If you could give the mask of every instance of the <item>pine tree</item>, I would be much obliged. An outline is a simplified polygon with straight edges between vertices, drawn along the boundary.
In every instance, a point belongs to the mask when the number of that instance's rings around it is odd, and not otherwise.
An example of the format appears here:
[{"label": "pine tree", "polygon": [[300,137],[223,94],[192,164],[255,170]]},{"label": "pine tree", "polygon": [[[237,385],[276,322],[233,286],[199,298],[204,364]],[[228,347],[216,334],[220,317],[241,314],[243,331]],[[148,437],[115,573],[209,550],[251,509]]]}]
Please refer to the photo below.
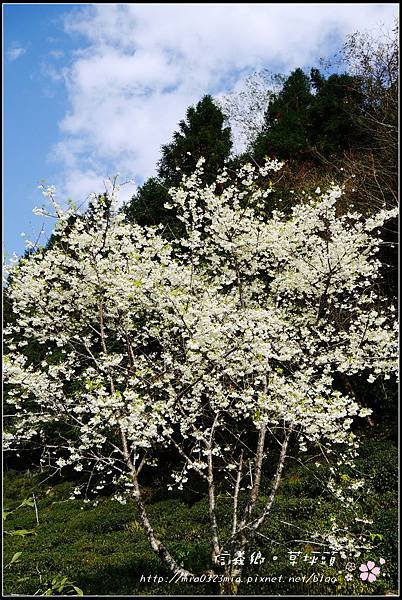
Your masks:
[{"label": "pine tree", "polygon": [[230,128],[224,126],[225,120],[223,113],[215,103],[210,95],[206,95],[195,107],[189,107],[186,114],[186,119],[179,122],[179,130],[174,133],[172,143],[162,146],[162,156],[158,166],[158,173],[161,179],[173,185],[177,185],[180,181],[183,174],[191,174],[195,169],[197,161],[202,155],[205,159],[204,170],[205,183],[211,183],[215,178],[217,173],[223,166],[230,153],[232,145]]},{"label": "pine tree", "polygon": [[265,117],[265,131],[257,139],[252,149],[255,158],[261,160],[266,155],[284,158],[295,157],[310,150],[310,108],[314,97],[311,91],[311,83],[309,78],[299,67],[289,76],[277,98],[268,105]]},{"label": "pine tree", "polygon": [[126,208],[126,213],[129,220],[137,222],[142,225],[155,225],[162,223],[166,225],[166,232],[175,231],[179,225],[174,216],[164,209],[164,205],[169,199],[168,188],[179,185],[183,174],[190,175],[195,169],[198,160],[201,156],[205,158],[204,171],[204,183],[210,183],[215,180],[217,173],[223,166],[230,153],[232,145],[230,128],[225,126],[225,117],[210,95],[206,95],[195,107],[189,107],[186,114],[186,119],[179,122],[179,130],[174,133],[172,142],[162,146],[162,157],[158,164],[158,177],[151,177],[140,187],[130,203]]},{"label": "pine tree", "polygon": [[177,224],[171,212],[165,209],[164,205],[169,199],[168,190],[170,186],[165,184],[156,177],[150,177],[140,186],[128,205],[126,206],[125,210],[128,221],[137,223],[143,226],[154,226],[163,223],[166,227],[168,233],[172,228],[174,229]]},{"label": "pine tree", "polygon": [[312,70],[312,80],[317,92],[311,105],[310,111],[311,133],[310,137],[313,146],[323,154],[337,152],[355,147],[363,142],[363,133],[358,123],[358,116],[361,110],[363,99],[358,78],[347,74],[332,74],[325,80],[317,70]]}]

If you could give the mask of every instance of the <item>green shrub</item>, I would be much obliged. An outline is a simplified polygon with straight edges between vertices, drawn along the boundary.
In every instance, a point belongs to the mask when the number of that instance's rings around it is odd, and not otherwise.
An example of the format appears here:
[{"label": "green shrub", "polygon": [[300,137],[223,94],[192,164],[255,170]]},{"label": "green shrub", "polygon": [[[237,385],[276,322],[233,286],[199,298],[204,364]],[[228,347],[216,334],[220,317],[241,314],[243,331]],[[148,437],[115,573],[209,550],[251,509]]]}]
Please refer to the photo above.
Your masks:
[{"label": "green shrub", "polygon": [[[69,500],[73,483],[62,481],[52,485],[47,481],[42,487],[38,485],[43,475],[6,472],[4,480],[4,508],[14,509],[34,491],[38,509],[39,526],[32,506],[23,506],[8,516],[6,523],[8,529],[34,529],[36,535],[22,536],[6,536],[4,542],[4,559],[6,566],[17,552],[21,552],[18,560],[4,571],[4,590],[6,594],[30,595],[36,592],[61,574],[89,595],[144,595],[217,594],[217,587],[210,584],[186,583],[169,584],[170,574],[152,550],[141,526],[135,502],[130,500],[124,505],[103,497],[97,506],[78,500]],[[284,575],[284,579],[302,574],[307,576],[315,572],[328,577],[337,577],[337,583],[270,582],[253,581],[240,585],[239,593],[250,595],[335,595],[363,595],[382,594],[397,587],[398,542],[397,533],[397,496],[395,489],[397,454],[395,445],[377,435],[363,442],[356,467],[365,477],[368,484],[360,500],[361,512],[373,521],[368,533],[374,546],[373,550],[359,557],[359,561],[386,559],[386,577],[380,577],[372,584],[363,582],[356,571],[351,582],[345,581],[345,561],[338,558],[334,566],[301,562],[296,566],[290,565],[288,550],[311,553],[312,547],[300,540],[307,540],[309,532],[329,530],[331,515],[352,523],[356,513],[339,504],[317,481],[314,470],[294,465],[285,474],[269,517],[247,551],[247,555],[259,550],[266,560],[260,565],[245,564],[244,577]],[[164,496],[162,488],[147,488],[149,518],[156,533],[183,566],[197,574],[211,568],[211,553],[208,498],[204,496],[190,503],[183,494]],[[217,507],[223,541],[230,536],[231,518],[231,499],[220,493]],[[140,581],[141,575],[156,575],[166,577],[162,583]],[[264,474],[262,488],[267,495],[270,489],[270,479]],[[325,482],[328,467],[323,464],[317,471]],[[268,500],[266,495],[258,500],[256,511]],[[239,498],[240,512],[245,503],[246,498],[243,492]]]}]

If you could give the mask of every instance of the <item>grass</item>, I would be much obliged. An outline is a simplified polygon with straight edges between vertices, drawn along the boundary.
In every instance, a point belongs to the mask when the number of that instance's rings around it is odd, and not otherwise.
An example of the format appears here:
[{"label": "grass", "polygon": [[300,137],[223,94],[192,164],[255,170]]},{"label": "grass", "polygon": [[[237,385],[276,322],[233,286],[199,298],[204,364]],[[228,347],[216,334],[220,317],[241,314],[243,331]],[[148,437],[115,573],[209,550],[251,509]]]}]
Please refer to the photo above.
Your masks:
[{"label": "grass", "polygon": [[[35,491],[39,521],[37,525],[34,507],[25,505],[6,517],[5,530],[11,532],[23,529],[35,532],[24,536],[5,534],[4,559],[6,566],[16,552],[22,552],[17,561],[4,569],[4,593],[27,595],[46,589],[56,575],[62,575],[82,589],[85,595],[152,595],[217,594],[217,586],[210,583],[168,583],[171,576],[150,548],[141,527],[135,503],[120,504],[107,497],[101,498],[97,506],[68,498],[75,483],[66,481],[38,486],[39,475],[6,472],[4,480],[4,502],[6,510],[15,508]],[[362,509],[374,523],[368,533],[376,547],[355,561],[358,569],[351,582],[345,581],[346,561],[337,556],[333,566],[303,561],[303,556],[318,548],[297,540],[306,539],[306,532],[328,530],[331,515],[341,522],[344,517],[353,521],[353,514],[349,515],[317,486],[315,476],[296,465],[291,468],[284,480],[269,520],[254,541],[247,555],[244,578],[250,580],[240,585],[239,593],[250,595],[263,594],[339,595],[382,594],[397,587],[397,496],[395,488],[395,470],[397,466],[397,452],[395,446],[388,440],[369,440],[363,447],[358,466],[368,476],[370,487],[361,500]],[[163,489],[153,489],[148,494],[148,513],[156,532],[180,564],[198,574],[211,567],[207,498],[197,496],[190,501],[182,496],[166,498]],[[379,557],[386,559],[382,575],[372,584],[361,581],[358,570],[361,561],[374,560],[378,565]],[[223,537],[229,534],[230,503],[228,498],[219,497],[218,509]],[[248,564],[251,553],[259,551],[265,559],[261,565]],[[289,561],[289,550],[301,551],[299,560],[294,567]],[[282,581],[260,581],[262,577],[277,577],[282,574]],[[312,575],[309,583],[288,578]],[[141,576],[151,577],[151,581],[141,581]],[[164,581],[153,581],[154,576],[161,577]],[[321,578],[314,582],[313,573]]]}]

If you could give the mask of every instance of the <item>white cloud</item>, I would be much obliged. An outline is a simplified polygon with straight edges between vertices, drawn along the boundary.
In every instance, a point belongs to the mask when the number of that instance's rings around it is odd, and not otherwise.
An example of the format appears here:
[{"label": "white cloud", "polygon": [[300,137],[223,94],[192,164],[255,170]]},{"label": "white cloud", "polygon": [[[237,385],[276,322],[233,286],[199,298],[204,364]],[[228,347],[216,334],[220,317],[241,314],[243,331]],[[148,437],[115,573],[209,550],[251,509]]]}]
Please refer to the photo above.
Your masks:
[{"label": "white cloud", "polygon": [[52,58],[59,59],[63,57],[64,56],[64,52],[61,50],[53,50],[49,52],[49,54]]},{"label": "white cloud", "polygon": [[141,179],[151,175],[160,154],[160,145],[169,141],[178,121],[184,117],[186,109],[207,93],[218,95],[232,88],[249,72],[265,67],[285,71],[296,67],[317,63],[319,58],[334,50],[333,44],[355,30],[372,29],[383,23],[389,26],[397,12],[397,4],[294,4],[158,5],[98,4],[84,7],[70,14],[65,23],[66,31],[84,41],[85,47],[76,53],[68,72],[64,71],[69,99],[69,110],[60,124],[61,138],[53,154],[65,165],[65,186],[72,186],[70,194],[76,198],[93,190],[87,188],[99,184],[103,176],[116,170]]},{"label": "white cloud", "polygon": [[26,48],[25,48],[21,46],[15,45],[7,51],[7,56],[10,61],[15,61],[26,53]]}]

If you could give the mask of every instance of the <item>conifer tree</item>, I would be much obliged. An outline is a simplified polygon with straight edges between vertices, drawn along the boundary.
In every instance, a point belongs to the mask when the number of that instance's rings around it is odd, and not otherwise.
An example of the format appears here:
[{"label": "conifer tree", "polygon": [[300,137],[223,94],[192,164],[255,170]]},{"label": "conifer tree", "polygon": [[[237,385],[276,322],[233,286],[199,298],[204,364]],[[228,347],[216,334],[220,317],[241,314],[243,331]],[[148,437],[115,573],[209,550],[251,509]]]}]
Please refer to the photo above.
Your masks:
[{"label": "conifer tree", "polygon": [[205,183],[211,183],[215,179],[218,172],[223,166],[230,153],[232,145],[230,128],[225,126],[225,119],[221,110],[214,102],[210,95],[206,95],[196,106],[189,107],[186,114],[186,119],[179,122],[179,130],[174,133],[172,142],[162,146],[162,157],[158,164],[157,177],[151,177],[140,187],[130,203],[126,208],[126,213],[130,221],[134,221],[142,225],[156,225],[160,223],[165,224],[167,233],[177,229],[178,225],[174,216],[167,214],[164,205],[169,199],[168,191],[170,187],[178,185],[184,175],[188,175],[193,172],[200,157],[205,157],[204,179]]},{"label": "conifer tree", "polygon": [[292,72],[285,82],[282,90],[276,99],[268,105],[265,117],[266,124],[265,130],[257,139],[253,147],[253,153],[257,159],[261,159],[266,155],[273,155],[283,158],[298,155],[310,148],[310,142],[309,135],[310,131],[309,112],[314,97],[311,92],[311,83],[309,77],[299,68]]},{"label": "conifer tree", "polygon": [[180,121],[178,130],[173,135],[173,141],[169,144],[162,146],[162,156],[158,166],[158,173],[160,178],[173,185],[177,185],[181,180],[183,174],[189,175],[193,172],[200,157],[205,157],[204,172],[205,183],[212,183],[216,177],[217,172],[223,167],[225,161],[229,156],[232,145],[230,128],[224,126],[226,120],[221,110],[214,102],[210,95],[206,95],[195,107],[191,106],[187,111],[185,120]]}]

